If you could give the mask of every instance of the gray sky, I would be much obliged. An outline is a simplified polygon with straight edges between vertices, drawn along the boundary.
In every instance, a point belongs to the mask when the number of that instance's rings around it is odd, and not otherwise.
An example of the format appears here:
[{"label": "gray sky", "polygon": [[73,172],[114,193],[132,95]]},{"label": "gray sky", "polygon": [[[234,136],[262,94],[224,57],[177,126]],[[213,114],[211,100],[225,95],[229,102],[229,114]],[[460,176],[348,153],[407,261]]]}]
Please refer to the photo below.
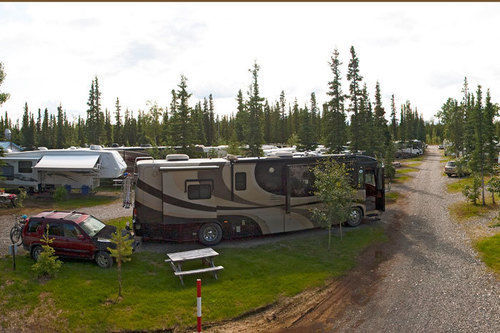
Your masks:
[{"label": "gray sky", "polygon": [[[328,62],[334,48],[338,47],[343,62],[342,75],[345,80],[350,46],[354,45],[360,59],[360,68],[372,98],[376,81],[380,80],[386,112],[390,112],[390,95],[395,94],[398,105],[409,99],[427,119],[432,118],[448,96],[459,97],[464,75],[474,88],[479,83],[492,90],[493,101],[499,101],[500,71],[498,35],[500,18],[500,3],[345,3],[217,3],[211,4],[191,3],[65,3],[26,4],[22,3],[0,3],[0,61],[5,65],[7,77],[0,89],[11,94],[11,99],[0,108],[2,114],[7,110],[10,117],[19,118],[26,100],[31,110],[48,107],[53,113],[60,102],[71,116],[84,115],[91,81],[95,74],[99,77],[103,94],[102,105],[112,110],[117,96],[122,105],[132,110],[145,109],[149,99],[164,107],[170,103],[170,90],[176,87],[181,74],[187,75],[189,88],[193,95],[192,102],[212,93],[215,99],[216,111],[221,114],[235,113],[237,89],[247,91],[250,80],[249,69],[255,59],[261,65],[261,94],[274,102],[282,89],[290,103],[296,98],[302,106],[314,90],[320,102],[326,100],[326,90],[330,75]],[[342,88],[347,92],[346,82]]]}]

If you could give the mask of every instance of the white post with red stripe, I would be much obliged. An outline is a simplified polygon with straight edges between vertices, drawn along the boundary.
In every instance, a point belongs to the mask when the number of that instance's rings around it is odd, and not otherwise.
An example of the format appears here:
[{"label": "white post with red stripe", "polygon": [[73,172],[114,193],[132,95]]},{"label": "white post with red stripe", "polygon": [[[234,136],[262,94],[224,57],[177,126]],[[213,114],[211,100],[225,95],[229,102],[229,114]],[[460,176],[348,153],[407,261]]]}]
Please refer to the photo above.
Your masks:
[{"label": "white post with red stripe", "polygon": [[201,279],[197,279],[197,332],[201,332],[201,322],[202,318],[201,301]]}]

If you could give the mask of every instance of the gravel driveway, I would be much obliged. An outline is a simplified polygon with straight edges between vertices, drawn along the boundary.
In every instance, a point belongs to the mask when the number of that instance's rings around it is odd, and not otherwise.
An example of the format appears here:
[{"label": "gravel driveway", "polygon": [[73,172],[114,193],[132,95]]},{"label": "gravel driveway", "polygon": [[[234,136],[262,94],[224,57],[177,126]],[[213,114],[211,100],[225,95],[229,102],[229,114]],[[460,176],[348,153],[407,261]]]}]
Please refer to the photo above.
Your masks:
[{"label": "gravel driveway", "polygon": [[352,305],[332,329],[338,331],[385,332],[500,332],[500,303],[499,282],[477,257],[464,230],[450,218],[447,208],[450,203],[450,195],[445,192],[446,177],[442,177],[442,165],[439,161],[441,157],[436,147],[430,147],[428,156],[412,180],[403,186],[407,188],[407,200],[400,202],[407,207],[400,207],[405,213],[398,224],[394,226],[398,235],[394,240],[394,255],[379,267],[381,278],[377,285],[374,295],[364,304]]},{"label": "gravel driveway", "polygon": [[[100,219],[104,220],[116,218],[126,216],[132,215],[132,209],[126,209],[122,207],[122,203],[123,202],[119,201],[114,203],[105,205],[83,208],[75,208],[75,210],[85,212],[95,216]],[[10,230],[14,223],[15,217],[14,215],[0,215],[0,256],[6,254],[8,251],[8,247],[11,243],[9,236]]]}]

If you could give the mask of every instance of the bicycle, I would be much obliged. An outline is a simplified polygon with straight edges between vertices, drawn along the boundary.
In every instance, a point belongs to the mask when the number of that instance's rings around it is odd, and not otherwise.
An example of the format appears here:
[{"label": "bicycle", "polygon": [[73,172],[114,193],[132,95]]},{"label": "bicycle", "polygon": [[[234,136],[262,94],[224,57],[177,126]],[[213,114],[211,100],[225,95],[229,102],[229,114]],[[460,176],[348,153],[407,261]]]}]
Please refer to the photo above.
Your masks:
[{"label": "bicycle", "polygon": [[21,215],[23,216],[18,217],[16,221],[14,226],[11,228],[10,233],[10,237],[12,244],[21,245],[22,243],[22,231],[27,221],[27,216],[25,215]]}]

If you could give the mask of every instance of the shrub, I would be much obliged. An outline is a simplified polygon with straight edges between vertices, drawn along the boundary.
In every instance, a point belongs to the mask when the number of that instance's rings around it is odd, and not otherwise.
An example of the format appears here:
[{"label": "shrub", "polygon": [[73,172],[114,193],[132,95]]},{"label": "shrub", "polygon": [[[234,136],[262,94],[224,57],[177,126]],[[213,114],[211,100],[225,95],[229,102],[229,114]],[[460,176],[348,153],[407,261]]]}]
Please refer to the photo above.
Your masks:
[{"label": "shrub", "polygon": [[19,207],[23,207],[23,203],[24,201],[27,197],[27,193],[25,189],[21,188],[20,190],[19,188],[19,193],[17,195],[17,200],[16,205]]},{"label": "shrub", "polygon": [[471,185],[465,185],[462,191],[463,195],[471,202],[475,205],[476,205],[480,194],[481,181],[479,177],[475,176],[474,175],[473,181]]},{"label": "shrub", "polygon": [[66,200],[68,195],[67,191],[64,187],[60,186],[61,187],[57,187],[53,195],[53,198],[58,202],[60,202]]},{"label": "shrub", "polygon": [[50,245],[54,240],[49,238],[48,233],[49,228],[47,227],[46,231],[43,236],[41,241],[45,244],[41,246],[43,250],[38,257],[37,261],[32,267],[32,269],[38,278],[45,277],[53,277],[59,270],[62,264],[62,262],[57,259],[57,256],[55,256],[55,251]]}]

